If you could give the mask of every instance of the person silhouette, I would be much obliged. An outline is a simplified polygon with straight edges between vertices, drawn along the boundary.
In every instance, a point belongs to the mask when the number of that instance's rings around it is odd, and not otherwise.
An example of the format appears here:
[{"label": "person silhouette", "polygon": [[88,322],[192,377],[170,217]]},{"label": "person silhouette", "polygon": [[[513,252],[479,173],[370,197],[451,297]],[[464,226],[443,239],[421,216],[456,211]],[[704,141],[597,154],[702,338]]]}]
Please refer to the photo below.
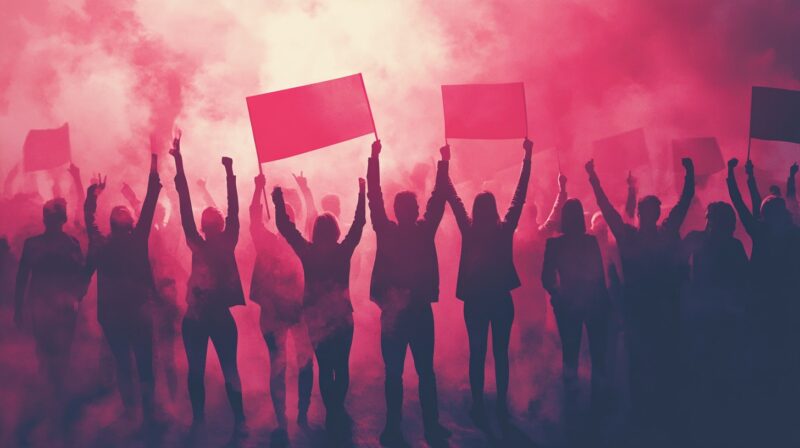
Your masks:
[{"label": "person silhouette", "polygon": [[469,341],[469,372],[472,400],[471,417],[480,427],[486,427],[487,421],[483,395],[485,360],[488,343],[488,331],[491,326],[497,393],[496,412],[502,423],[508,422],[507,400],[509,376],[508,348],[514,313],[511,291],[521,284],[514,265],[513,256],[513,240],[526,198],[531,168],[532,142],[526,138],[523,144],[524,156],[520,177],[510,206],[502,220],[499,215],[494,195],[486,190],[475,197],[471,218],[451,182],[448,194],[448,201],[452,209],[462,237],[462,244],[457,283],[456,296],[464,302],[464,315]]},{"label": "person silhouette", "polygon": [[793,221],[796,225],[800,224],[800,206],[798,202],[796,191],[796,176],[800,167],[797,163],[793,163],[790,168],[786,187],[786,200],[787,208],[791,213]]},{"label": "person silhouette", "polygon": [[[285,406],[286,392],[286,366],[287,336],[291,334],[295,348],[298,372],[298,412],[297,421],[302,425],[307,424],[307,415],[313,383],[313,370],[312,349],[306,324],[302,317],[303,279],[302,266],[285,239],[268,230],[264,224],[261,200],[264,191],[266,180],[263,174],[255,177],[255,189],[250,207],[250,231],[257,254],[253,272],[250,293],[251,300],[261,305],[260,327],[269,352],[270,360],[270,392],[278,424],[276,436],[285,439],[287,426]],[[287,204],[287,213],[292,220],[293,210]]]},{"label": "person silhouette", "polygon": [[645,433],[661,433],[670,437],[676,435],[678,412],[677,390],[678,384],[680,309],[680,291],[686,279],[688,266],[680,246],[680,229],[695,193],[694,167],[690,158],[684,158],[682,162],[686,175],[679,201],[659,226],[658,221],[661,215],[661,201],[655,196],[644,196],[637,203],[638,228],[627,224],[611,203],[602,188],[592,160],[586,163],[585,168],[599,208],[618,245],[622,269],[626,314],[626,342],[629,352],[631,399],[636,422]]},{"label": "person silhouette", "polygon": [[87,261],[87,271],[90,275],[97,270],[97,296],[98,320],[112,353],[116,369],[118,387],[128,417],[132,417],[135,407],[135,388],[131,358],[135,358],[139,378],[142,409],[145,424],[149,425],[155,423],[155,382],[153,364],[153,323],[152,308],[148,306],[155,296],[156,290],[149,258],[149,238],[158,196],[162,188],[156,166],[156,154],[152,156],[147,192],[138,221],[134,224],[133,216],[126,206],[117,206],[112,209],[110,220],[111,233],[107,236],[102,234],[97,225],[95,216],[98,198],[105,189],[107,181],[99,179],[88,188],[84,208],[85,223],[89,242]]},{"label": "person silhouette", "polygon": [[233,160],[223,156],[222,163],[226,170],[228,214],[226,219],[219,210],[212,207],[204,208],[201,219],[201,226],[205,239],[198,232],[193,214],[188,184],[184,169],[179,137],[174,139],[170,154],[174,157],[176,165],[175,187],[178,192],[181,220],[187,244],[192,253],[192,267],[187,288],[188,307],[182,323],[182,335],[189,365],[188,388],[193,414],[193,429],[198,429],[205,421],[205,393],[204,378],[209,338],[213,343],[218,355],[225,383],[226,394],[234,415],[234,438],[245,438],[248,434],[244,411],[241,381],[237,364],[238,330],[229,307],[245,305],[244,296],[234,252],[238,240],[240,225],[238,216],[239,208],[236,181],[232,166]]},{"label": "person silhouette", "polygon": [[688,232],[682,244],[690,262],[690,281],[684,302],[684,347],[687,385],[685,385],[687,401],[685,407],[691,424],[686,431],[693,446],[735,446],[741,439],[741,428],[745,427],[741,409],[746,405],[741,400],[741,391],[746,388],[742,374],[745,370],[747,341],[744,336],[745,296],[748,286],[748,259],[743,244],[734,237],[737,217],[732,206],[724,202],[712,202],[707,206],[705,230]]},{"label": "person silhouette", "polygon": [[309,335],[317,360],[319,371],[319,387],[326,410],[326,428],[333,435],[340,434],[347,422],[348,416],[344,404],[349,384],[349,359],[354,327],[349,287],[351,258],[355,249],[360,241],[365,223],[365,184],[363,179],[359,179],[359,194],[354,220],[346,236],[339,243],[340,231],[336,218],[328,213],[324,213],[315,219],[311,241],[306,240],[289,217],[281,189],[277,186],[271,194],[275,206],[275,217],[277,228],[294,251],[302,264],[304,277],[303,306],[302,313],[307,325]]},{"label": "person silhouette", "polygon": [[750,303],[750,313],[753,317],[758,358],[755,364],[761,368],[757,375],[756,384],[763,389],[756,395],[765,401],[752,404],[760,411],[758,415],[758,432],[765,433],[772,445],[795,445],[800,442],[800,435],[794,429],[798,413],[796,404],[800,394],[796,377],[800,372],[800,360],[793,345],[800,335],[795,321],[800,312],[800,307],[796,298],[800,282],[800,258],[796,257],[800,249],[800,229],[792,223],[792,218],[784,199],[771,195],[764,198],[760,205],[758,219],[744,203],[735,178],[735,168],[738,164],[738,159],[731,159],[728,163],[727,185],[732,202],[745,230],[752,240],[751,262],[753,299],[758,298],[757,303]]},{"label": "person silhouette", "polygon": [[41,374],[53,391],[53,395],[59,406],[64,404],[66,389],[72,378],[69,369],[70,355],[74,337],[79,304],[88,288],[84,257],[77,239],[62,230],[67,220],[67,208],[65,199],[57,198],[45,202],[42,211],[45,232],[25,240],[17,271],[15,286],[15,303],[14,322],[21,328],[29,315],[36,348],[36,353]]},{"label": "person silhouette", "polygon": [[582,330],[586,327],[592,364],[591,381],[591,400],[592,416],[595,423],[601,418],[608,385],[606,374],[606,354],[608,339],[609,298],[601,251],[596,237],[587,233],[582,203],[577,199],[569,199],[563,206],[561,224],[562,235],[547,240],[541,278],[543,286],[549,293],[562,344],[562,374],[566,397],[566,406],[569,426],[575,414],[578,396],[578,365]]},{"label": "person silhouette", "polygon": [[411,350],[419,380],[419,393],[425,437],[432,444],[450,436],[450,432],[439,423],[437,388],[434,367],[434,324],[431,303],[438,301],[439,287],[438,259],[434,239],[444,212],[448,182],[449,148],[442,148],[442,159],[439,163],[435,186],[421,220],[416,195],[409,190],[396,194],[394,201],[396,222],[389,219],[386,213],[381,187],[379,157],[382,146],[380,140],[373,142],[367,176],[369,205],[372,224],[377,238],[377,250],[370,288],[370,299],[381,308],[381,351],[385,368],[385,397],[387,409],[386,424],[380,436],[380,443],[386,446],[402,446],[407,444],[402,433],[403,373],[407,349]]}]

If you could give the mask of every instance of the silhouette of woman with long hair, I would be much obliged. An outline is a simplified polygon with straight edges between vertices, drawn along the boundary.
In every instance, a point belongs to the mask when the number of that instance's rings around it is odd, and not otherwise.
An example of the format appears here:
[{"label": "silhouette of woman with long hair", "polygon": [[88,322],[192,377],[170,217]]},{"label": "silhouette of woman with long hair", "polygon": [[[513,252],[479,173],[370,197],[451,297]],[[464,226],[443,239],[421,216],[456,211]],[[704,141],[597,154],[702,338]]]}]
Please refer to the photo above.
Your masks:
[{"label": "silhouette of woman with long hair", "polygon": [[601,251],[596,237],[587,233],[583,208],[579,199],[568,199],[563,208],[561,223],[562,235],[547,240],[541,279],[544,287],[549,293],[562,345],[562,374],[566,397],[568,426],[574,416],[578,392],[578,365],[582,332],[585,325],[588,337],[592,368],[591,380],[593,417],[599,417],[604,394],[607,387],[606,370],[606,353],[608,338],[608,320],[609,300]]},{"label": "silhouette of woman with long hair", "polygon": [[339,243],[340,231],[338,223],[333,215],[326,212],[315,219],[311,241],[305,239],[288,216],[281,188],[277,186],[272,193],[277,228],[300,259],[304,271],[303,313],[317,360],[319,371],[319,385],[326,411],[326,427],[330,433],[342,430],[347,423],[347,415],[344,404],[349,384],[349,358],[353,335],[354,326],[349,288],[351,258],[361,238],[365,222],[365,181],[359,178],[359,194],[354,220],[348,234]]},{"label": "silhouette of woman with long hair", "polygon": [[238,215],[239,209],[236,180],[232,167],[232,159],[223,156],[222,161],[226,171],[227,184],[228,216],[224,219],[220,211],[212,207],[207,208],[202,212],[201,225],[205,238],[198,232],[193,214],[187,179],[185,175],[179,137],[174,140],[170,154],[175,158],[176,166],[175,186],[178,192],[182,225],[187,243],[192,253],[192,268],[187,287],[187,297],[188,307],[182,323],[183,340],[189,364],[188,385],[193,413],[193,428],[197,428],[204,423],[205,391],[204,381],[208,341],[213,343],[218,355],[224,378],[226,391],[235,419],[234,438],[247,437],[247,430],[243,407],[242,388],[237,363],[238,331],[229,307],[246,304],[234,252],[238,239],[240,226]]},{"label": "silhouette of woman with long hair", "polygon": [[526,139],[523,144],[525,154],[519,180],[510,206],[504,218],[500,219],[494,195],[490,192],[479,193],[475,198],[471,218],[451,183],[448,199],[462,236],[462,245],[456,293],[457,297],[464,301],[464,316],[468,333],[470,354],[469,373],[473,404],[470,413],[475,423],[484,428],[487,424],[484,400],[484,381],[485,359],[488,346],[488,331],[491,326],[497,393],[496,409],[498,417],[505,423],[508,419],[507,399],[509,375],[508,349],[514,313],[511,291],[521,285],[513,260],[513,239],[525,202],[531,168],[532,142]]}]

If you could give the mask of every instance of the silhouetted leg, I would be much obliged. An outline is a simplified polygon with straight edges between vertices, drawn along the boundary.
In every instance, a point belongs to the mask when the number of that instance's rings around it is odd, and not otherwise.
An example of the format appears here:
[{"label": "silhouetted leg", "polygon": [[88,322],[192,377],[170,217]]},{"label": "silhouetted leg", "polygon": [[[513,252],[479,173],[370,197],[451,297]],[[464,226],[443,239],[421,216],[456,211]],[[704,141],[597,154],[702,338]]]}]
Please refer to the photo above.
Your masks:
[{"label": "silhouetted leg", "polygon": [[229,310],[225,309],[215,316],[211,328],[210,337],[218,355],[225,382],[225,389],[237,424],[244,422],[245,420],[241,382],[238,370],[237,359],[238,331],[234,320]]},{"label": "silhouetted leg", "polygon": [[396,433],[400,431],[400,423],[402,419],[403,387],[403,382],[402,378],[408,342],[407,336],[414,331],[403,326],[411,324],[410,319],[402,319],[402,312],[391,310],[381,310],[381,352],[385,368],[385,385],[386,417],[385,434]]},{"label": "silhouetted leg", "polygon": [[349,386],[350,379],[349,370],[349,361],[354,331],[353,321],[351,321],[340,329],[340,333],[337,339],[336,355],[334,368],[335,376],[336,394],[337,406],[343,410],[345,400]]},{"label": "silhouetted leg", "polygon": [[608,312],[598,312],[591,316],[586,321],[586,326],[592,367],[591,376],[591,405],[593,417],[598,424],[603,413],[607,410],[609,386],[606,368],[607,359],[606,361],[608,342]]},{"label": "silhouetted leg", "polygon": [[333,392],[334,368],[335,363],[334,358],[332,335],[324,336],[314,345],[314,350],[317,360],[319,371],[319,383],[320,393],[327,413],[329,414],[334,406]]},{"label": "silhouetted leg", "polygon": [[158,347],[161,363],[164,369],[165,380],[170,397],[170,399],[174,401],[177,395],[178,378],[177,373],[177,368],[175,358],[175,347],[176,335],[174,331],[169,331],[160,338]]},{"label": "silhouetted leg", "polygon": [[34,305],[32,316],[33,320],[33,330],[39,367],[43,377],[53,389],[59,408],[63,405],[66,398],[66,385],[69,384],[71,375],[70,368],[71,349],[74,336],[77,317],[77,313],[72,306],[56,307],[48,305]]},{"label": "silhouetted leg", "polygon": [[565,410],[568,432],[573,434],[574,426],[574,420],[577,410],[578,388],[578,366],[582,328],[583,323],[579,316],[570,311],[558,308],[554,308],[554,312],[562,346],[562,373],[565,395]]},{"label": "silhouetted leg", "polygon": [[414,313],[413,330],[410,336],[410,347],[419,379],[419,397],[422,410],[423,420],[427,432],[439,431],[439,415],[436,379],[434,369],[434,354],[435,338],[433,312],[430,305],[426,305],[422,310]]},{"label": "silhouetted leg", "polygon": [[469,358],[469,372],[471,391],[473,403],[473,413],[477,416],[483,413],[485,409],[483,400],[485,359],[487,350],[488,341],[489,317],[486,311],[486,306],[473,299],[464,302],[464,314],[468,336],[470,353]]},{"label": "silhouetted leg", "polygon": [[314,378],[313,361],[313,350],[310,340],[307,327],[302,320],[290,329],[294,341],[296,353],[296,361],[298,369],[298,423],[304,424],[306,420],[306,416],[309,407]]},{"label": "silhouetted leg", "polygon": [[205,396],[204,379],[209,335],[208,330],[204,324],[199,321],[189,317],[185,317],[182,324],[182,335],[188,362],[188,389],[192,407],[194,423],[201,423],[204,419],[204,410]]},{"label": "silhouetted leg", "polygon": [[507,399],[509,379],[509,357],[508,352],[512,325],[514,317],[514,306],[510,293],[505,293],[505,295],[497,297],[497,301],[494,305],[496,308],[492,316],[491,324],[492,334],[493,353],[495,362],[495,369],[497,393],[497,407],[498,415],[502,418],[507,417]]},{"label": "silhouetted leg", "polygon": [[101,326],[112,353],[116,369],[116,374],[119,391],[127,413],[133,413],[135,402],[133,380],[133,374],[131,336],[127,334],[122,322],[103,322]]},{"label": "silhouetted leg", "polygon": [[286,338],[287,330],[283,328],[278,328],[268,332],[263,335],[268,348],[270,360],[270,392],[274,410],[279,427],[285,429],[287,425],[285,408],[286,386],[285,381],[286,363]]},{"label": "silhouetted leg", "polygon": [[136,361],[140,384],[140,390],[142,398],[142,403],[143,415],[146,422],[154,420],[155,414],[155,406],[154,402],[155,388],[155,380],[153,364],[153,331],[151,318],[148,316],[140,316],[136,318],[135,326],[131,327],[132,348]]}]

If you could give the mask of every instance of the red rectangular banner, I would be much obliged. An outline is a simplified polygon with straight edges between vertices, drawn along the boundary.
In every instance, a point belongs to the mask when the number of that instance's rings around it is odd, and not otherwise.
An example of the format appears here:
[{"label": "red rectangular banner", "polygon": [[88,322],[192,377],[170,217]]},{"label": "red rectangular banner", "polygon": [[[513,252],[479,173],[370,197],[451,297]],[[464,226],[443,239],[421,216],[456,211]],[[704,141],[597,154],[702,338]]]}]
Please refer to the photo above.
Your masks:
[{"label": "red rectangular banner", "polygon": [[29,131],[23,145],[23,167],[25,172],[44,170],[56,168],[71,161],[71,153],[69,131],[69,125],[66,123],[60,127],[53,129],[33,129]]},{"label": "red rectangular banner", "polygon": [[247,97],[247,102],[251,124],[259,162],[263,163],[287,158],[374,132],[374,124],[361,73],[349,76],[313,84]]},{"label": "red rectangular banner", "polygon": [[508,139],[523,138],[527,136],[527,116],[524,83],[489,84],[442,85],[442,93],[446,138],[479,139]]}]

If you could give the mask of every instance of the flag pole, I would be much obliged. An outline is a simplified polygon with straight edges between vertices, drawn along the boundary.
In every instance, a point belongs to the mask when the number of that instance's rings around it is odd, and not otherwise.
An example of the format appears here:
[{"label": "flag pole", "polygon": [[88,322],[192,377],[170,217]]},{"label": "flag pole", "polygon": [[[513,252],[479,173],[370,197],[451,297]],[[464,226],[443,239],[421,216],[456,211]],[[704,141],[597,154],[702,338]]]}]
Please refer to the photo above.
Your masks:
[{"label": "flag pole", "polygon": [[[269,219],[271,219],[271,215],[269,209],[269,205],[267,200],[266,189],[266,185],[263,190],[262,188],[262,192],[263,198],[265,203],[264,206],[266,210],[268,220]],[[264,175],[261,161],[259,159],[258,162],[259,173],[262,177]]]},{"label": "flag pole", "polygon": [[524,112],[525,128],[525,138],[528,139],[528,123],[527,104],[525,92],[524,82],[520,84],[522,84],[523,98],[523,108]]},{"label": "flag pole", "polygon": [[366,100],[373,128],[373,131],[376,141],[379,139],[375,125],[373,114],[371,109],[371,105],[367,94],[363,78],[363,74],[359,73],[359,78],[361,82],[362,88],[363,93]]}]

